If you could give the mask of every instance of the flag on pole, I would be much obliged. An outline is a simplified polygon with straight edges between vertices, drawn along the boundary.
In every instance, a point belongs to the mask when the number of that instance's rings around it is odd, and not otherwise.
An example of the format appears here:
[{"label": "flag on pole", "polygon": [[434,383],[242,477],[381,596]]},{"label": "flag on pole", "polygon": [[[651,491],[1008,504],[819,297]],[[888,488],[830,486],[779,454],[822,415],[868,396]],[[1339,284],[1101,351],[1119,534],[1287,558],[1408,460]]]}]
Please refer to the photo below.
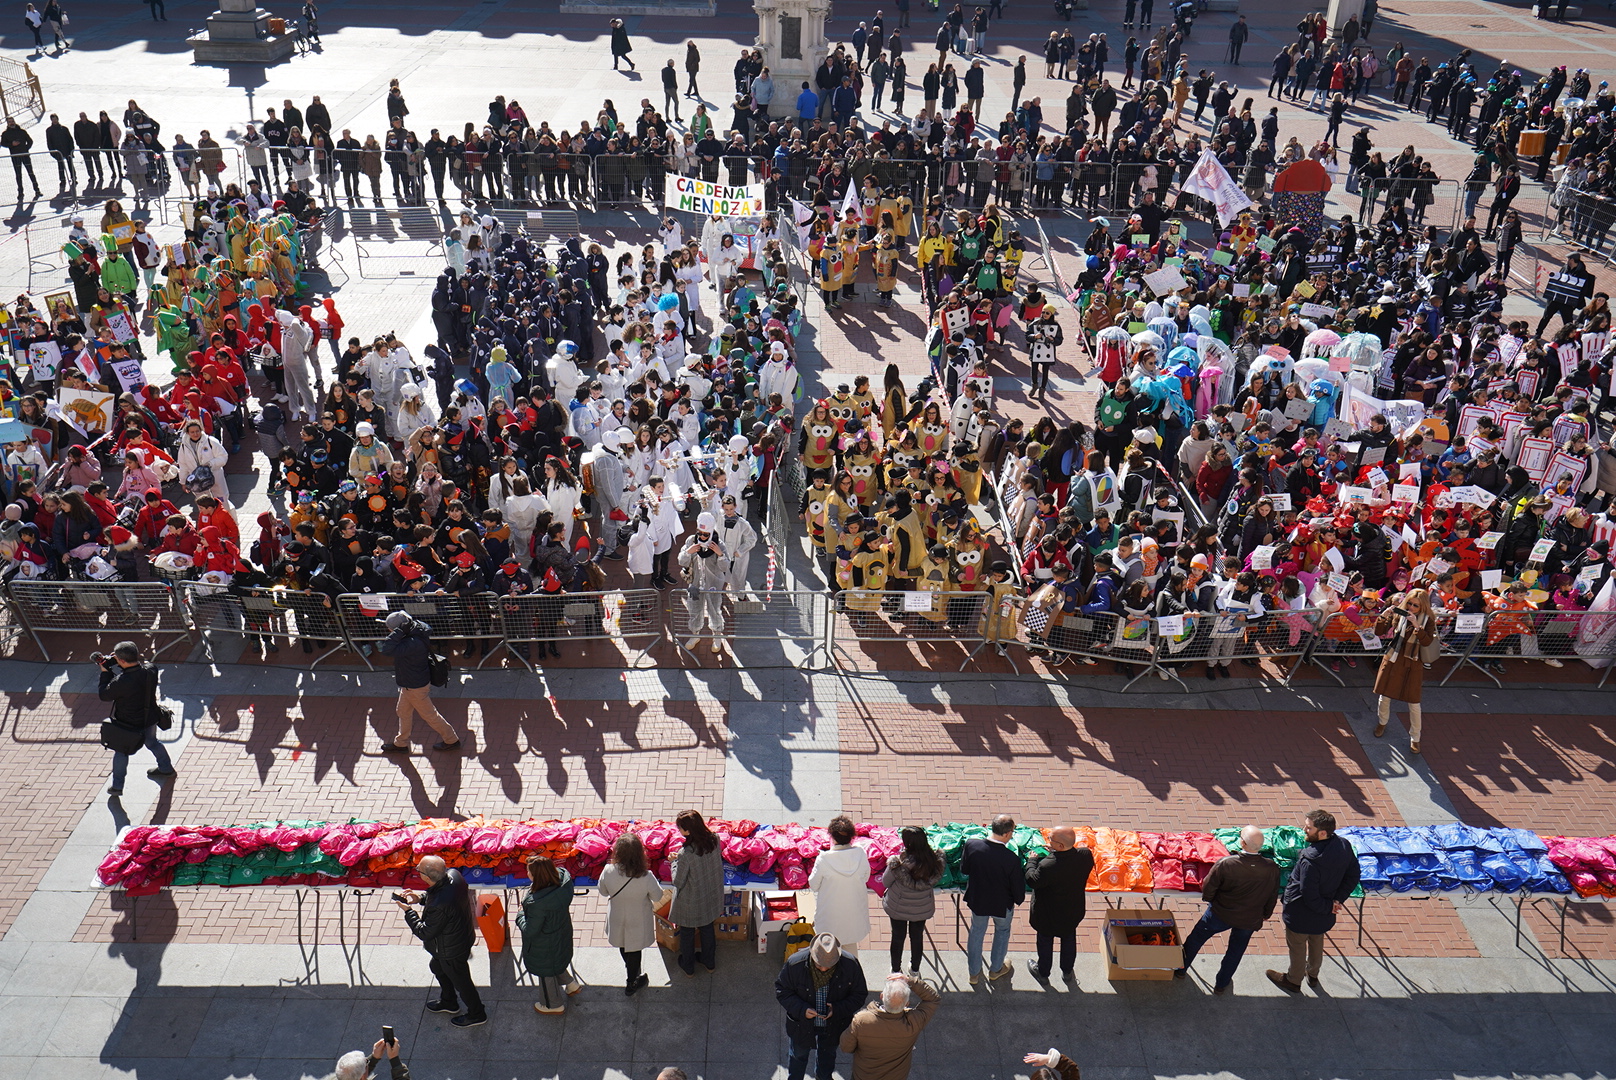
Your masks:
[{"label": "flag on pole", "polygon": [[861,210],[861,202],[857,184],[850,178],[841,211],[843,218],[850,210],[856,214]]},{"label": "flag on pole", "polygon": [[814,217],[814,211],[812,207],[792,197],[791,202],[793,209],[794,221],[799,247],[806,248],[811,232],[811,228]]},{"label": "flag on pole", "polygon": [[1214,204],[1221,227],[1227,227],[1240,211],[1253,205],[1251,201],[1229,175],[1225,168],[1209,149],[1204,151],[1194,167],[1183,181],[1182,189],[1186,192],[1203,198]]}]

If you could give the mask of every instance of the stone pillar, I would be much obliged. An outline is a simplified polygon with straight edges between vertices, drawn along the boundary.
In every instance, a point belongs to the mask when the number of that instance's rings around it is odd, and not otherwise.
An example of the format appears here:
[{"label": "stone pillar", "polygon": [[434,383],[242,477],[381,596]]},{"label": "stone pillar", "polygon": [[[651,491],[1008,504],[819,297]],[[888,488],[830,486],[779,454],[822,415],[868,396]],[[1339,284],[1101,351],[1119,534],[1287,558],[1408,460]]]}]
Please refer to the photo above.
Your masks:
[{"label": "stone pillar", "polygon": [[1327,12],[1328,28],[1328,40],[1338,42],[1342,39],[1342,29],[1348,20],[1356,16],[1361,24],[1362,18],[1363,0],[1330,0]]},{"label": "stone pillar", "polygon": [[824,28],[831,11],[830,0],[754,0],[754,8],[759,20],[759,30],[755,45],[763,51],[765,66],[769,68],[775,87],[770,113],[776,116],[795,116],[795,104],[804,80],[812,85],[814,73],[829,50]]},{"label": "stone pillar", "polygon": [[295,49],[295,40],[288,32],[274,33],[271,27],[271,12],[258,7],[256,0],[220,0],[220,7],[207,20],[206,29],[190,39],[196,61],[200,63],[220,63],[241,62],[274,63],[289,58]]}]

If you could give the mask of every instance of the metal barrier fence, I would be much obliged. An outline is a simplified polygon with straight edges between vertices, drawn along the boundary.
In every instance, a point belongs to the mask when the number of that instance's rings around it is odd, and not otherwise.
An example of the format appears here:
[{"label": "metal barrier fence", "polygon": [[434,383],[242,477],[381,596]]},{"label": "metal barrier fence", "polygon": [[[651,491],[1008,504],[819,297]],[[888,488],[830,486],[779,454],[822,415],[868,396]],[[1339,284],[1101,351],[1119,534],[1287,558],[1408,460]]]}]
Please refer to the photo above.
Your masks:
[{"label": "metal barrier fence", "polygon": [[[700,593],[685,591],[670,594],[668,609],[668,634],[678,651],[698,661],[700,641],[711,637],[713,641],[773,643],[783,650],[788,643],[803,651],[802,659],[793,665],[812,668],[815,655],[827,651],[832,598],[825,591],[795,590],[746,590],[738,592]],[[744,657],[736,650],[737,660],[756,661],[758,650],[749,649]],[[723,651],[721,643],[713,651]]]},{"label": "metal barrier fence", "polygon": [[492,592],[468,596],[444,594],[344,594],[336,598],[337,617],[341,634],[373,671],[370,651],[390,634],[384,622],[392,611],[402,611],[427,624],[440,647],[447,648],[457,641],[465,645],[465,655],[469,658],[471,641],[483,646],[478,668],[484,663],[502,637],[498,599]]},{"label": "metal barrier fence", "polygon": [[[491,598],[499,620],[504,649],[531,671],[535,670],[532,646],[537,646],[538,660],[542,661],[549,648],[559,657],[561,644],[591,641],[615,641],[625,654],[634,653],[624,666],[634,668],[662,638],[661,593],[655,589],[629,589],[594,592],[549,594],[542,592]],[[644,645],[635,646],[636,639],[644,639]]]},{"label": "metal barrier fence", "polygon": [[24,126],[43,118],[46,111],[39,79],[27,63],[8,58],[0,59],[0,110],[8,120],[18,117]]},{"label": "metal barrier fence", "polygon": [[393,208],[348,208],[343,213],[344,228],[354,241],[358,275],[362,278],[412,276],[422,273],[436,274],[448,263],[444,242],[446,225],[438,210],[421,207],[405,206]]},{"label": "metal barrier fence", "polygon": [[1607,242],[1612,226],[1616,224],[1616,200],[1604,195],[1561,184],[1549,202],[1556,212],[1552,224],[1546,223],[1545,236],[1553,235],[1562,240],[1579,245],[1609,261],[1616,252],[1607,249]]},{"label": "metal barrier fence", "polygon": [[157,657],[179,642],[188,640],[192,627],[189,610],[180,593],[169,584],[71,581],[11,581],[5,591],[15,617],[28,632],[47,661],[52,659],[40,633],[83,634],[118,639],[150,637],[156,646],[160,638],[173,634],[173,639],[155,648]]},{"label": "metal barrier fence", "polygon": [[213,637],[230,634],[241,638],[246,649],[256,649],[260,659],[280,649],[280,645],[300,644],[309,652],[319,654],[309,663],[309,671],[334,654],[350,648],[331,599],[324,593],[273,588],[240,589],[187,580],[177,585],[210,660],[214,658]]},{"label": "metal barrier fence", "polygon": [[[856,667],[850,648],[896,644],[926,647],[953,644],[969,650],[958,670],[964,670],[990,642],[987,635],[996,629],[984,615],[989,596],[983,592],[926,590],[907,591],[850,589],[838,593],[831,604],[828,641],[831,665],[841,667],[837,657]],[[1006,621],[998,630],[993,642],[1007,644],[1015,639],[1014,622]]]}]

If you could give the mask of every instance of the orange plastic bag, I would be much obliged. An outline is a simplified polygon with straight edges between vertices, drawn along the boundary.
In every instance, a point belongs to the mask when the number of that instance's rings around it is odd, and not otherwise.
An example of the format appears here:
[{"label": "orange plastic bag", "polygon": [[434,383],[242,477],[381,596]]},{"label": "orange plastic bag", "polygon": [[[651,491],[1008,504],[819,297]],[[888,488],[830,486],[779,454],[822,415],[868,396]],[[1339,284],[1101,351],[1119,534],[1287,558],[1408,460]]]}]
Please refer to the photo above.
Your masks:
[{"label": "orange plastic bag", "polygon": [[507,934],[504,918],[505,912],[500,894],[491,892],[478,893],[477,902],[477,922],[488,950],[492,953],[498,953],[504,950]]}]

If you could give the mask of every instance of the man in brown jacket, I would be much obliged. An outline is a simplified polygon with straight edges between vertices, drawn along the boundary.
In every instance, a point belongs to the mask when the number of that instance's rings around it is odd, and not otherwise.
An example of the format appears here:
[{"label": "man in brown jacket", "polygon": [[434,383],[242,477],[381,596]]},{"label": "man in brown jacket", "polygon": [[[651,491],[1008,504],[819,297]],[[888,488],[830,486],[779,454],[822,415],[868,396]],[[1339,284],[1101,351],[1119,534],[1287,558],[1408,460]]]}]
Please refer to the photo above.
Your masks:
[{"label": "man in brown jacket", "polygon": [[1227,856],[1216,863],[1203,884],[1202,897],[1209,905],[1184,944],[1184,966],[1174,971],[1175,978],[1184,979],[1200,948],[1216,934],[1229,929],[1231,937],[1213,987],[1214,994],[1223,994],[1230,989],[1234,975],[1252,936],[1274,912],[1279,895],[1281,873],[1276,861],[1262,853],[1265,841],[1262,829],[1248,824],[1240,832],[1241,852]]},{"label": "man in brown jacket", "polygon": [[[940,1000],[939,992],[922,978],[894,973],[888,977],[878,1001],[872,1002],[855,1015],[849,1027],[841,1036],[839,1049],[852,1054],[852,1080],[906,1080],[910,1072],[913,1048],[920,1034],[937,1010]],[[920,1000],[910,1007],[911,991]]]}]

